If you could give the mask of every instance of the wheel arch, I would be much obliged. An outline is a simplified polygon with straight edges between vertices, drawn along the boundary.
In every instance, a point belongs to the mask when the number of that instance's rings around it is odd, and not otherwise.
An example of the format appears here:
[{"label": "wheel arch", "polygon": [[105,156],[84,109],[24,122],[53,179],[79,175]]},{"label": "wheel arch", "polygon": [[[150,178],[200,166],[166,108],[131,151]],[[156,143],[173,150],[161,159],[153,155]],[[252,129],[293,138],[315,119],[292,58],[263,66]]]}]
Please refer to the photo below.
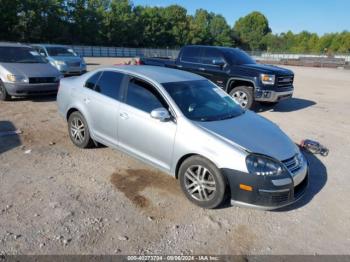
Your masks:
[{"label": "wheel arch", "polygon": [[66,114],[66,120],[68,121],[69,118],[71,114],[78,111],[78,112],[82,113],[80,110],[75,107],[73,107],[69,109]]},{"label": "wheel arch", "polygon": [[[177,162],[175,169],[175,178],[178,179],[179,171],[180,168],[183,162],[189,158],[195,156],[201,157],[201,158],[205,159],[213,164],[220,170],[220,169],[216,163],[203,155],[198,153],[190,153],[183,155]],[[227,182],[226,178],[224,174],[222,174],[224,178],[226,183],[228,183]]]},{"label": "wheel arch", "polygon": [[235,78],[233,77],[228,80],[226,87],[226,92],[229,93],[236,87],[241,86],[251,86],[255,91],[256,85],[255,87],[255,82],[253,80],[241,78]]}]

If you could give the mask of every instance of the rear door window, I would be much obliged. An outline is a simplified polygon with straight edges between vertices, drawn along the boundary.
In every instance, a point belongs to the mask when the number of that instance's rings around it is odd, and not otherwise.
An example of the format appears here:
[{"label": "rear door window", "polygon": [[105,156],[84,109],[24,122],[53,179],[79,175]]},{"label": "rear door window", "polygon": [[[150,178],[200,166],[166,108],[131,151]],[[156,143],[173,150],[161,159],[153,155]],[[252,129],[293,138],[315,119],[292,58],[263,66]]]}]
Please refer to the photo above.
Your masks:
[{"label": "rear door window", "polygon": [[198,47],[185,47],[183,51],[181,57],[181,61],[183,62],[200,63],[201,63],[201,51],[202,49]]},{"label": "rear door window", "polygon": [[149,113],[153,110],[157,108],[164,107],[168,109],[166,102],[156,89],[150,84],[146,82],[136,78],[130,78],[126,98],[126,104],[143,111]]},{"label": "rear door window", "polygon": [[119,98],[122,82],[123,82],[124,74],[118,72],[108,71],[103,71],[102,75],[101,76],[95,86],[95,91],[100,93],[106,96],[114,99],[119,100]]},{"label": "rear door window", "polygon": [[119,100],[121,87],[123,82],[124,76],[124,74],[118,72],[110,71],[102,71],[104,72],[99,72],[94,75],[88,79],[85,85],[86,87],[95,91],[101,94],[114,99]]},{"label": "rear door window", "polygon": [[210,65],[212,65],[214,60],[222,62],[224,62],[224,59],[220,52],[220,51],[217,50],[213,48],[205,48],[204,53],[202,60],[202,63]]},{"label": "rear door window", "polygon": [[100,77],[102,73],[101,71],[96,73],[88,79],[85,84],[85,87],[90,89],[93,90],[95,89],[96,84]]}]

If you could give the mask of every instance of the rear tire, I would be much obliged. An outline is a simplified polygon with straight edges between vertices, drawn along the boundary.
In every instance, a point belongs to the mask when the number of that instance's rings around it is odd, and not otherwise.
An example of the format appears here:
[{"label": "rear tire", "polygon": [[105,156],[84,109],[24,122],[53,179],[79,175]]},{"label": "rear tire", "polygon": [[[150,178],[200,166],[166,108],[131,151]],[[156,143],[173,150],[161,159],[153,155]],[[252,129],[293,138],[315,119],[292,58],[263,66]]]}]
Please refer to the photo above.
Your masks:
[{"label": "rear tire", "polygon": [[253,87],[249,86],[239,86],[232,89],[229,94],[237,103],[241,105],[242,108],[248,109],[252,109],[255,104],[253,92]]},{"label": "rear tire", "polygon": [[222,204],[222,203],[225,198],[226,184],[223,176],[220,171],[213,163],[206,159],[202,157],[198,156],[194,156],[185,160],[182,164],[179,170],[179,181],[182,189],[187,198],[193,203],[201,207],[210,209],[215,208]]},{"label": "rear tire", "polygon": [[7,101],[11,100],[11,96],[8,94],[6,89],[2,81],[0,79],[0,101]]},{"label": "rear tire", "polygon": [[77,111],[75,111],[69,116],[68,121],[68,130],[71,141],[77,146],[81,148],[90,148],[94,146],[93,140],[92,140],[90,135],[89,128],[85,119],[81,113]]}]

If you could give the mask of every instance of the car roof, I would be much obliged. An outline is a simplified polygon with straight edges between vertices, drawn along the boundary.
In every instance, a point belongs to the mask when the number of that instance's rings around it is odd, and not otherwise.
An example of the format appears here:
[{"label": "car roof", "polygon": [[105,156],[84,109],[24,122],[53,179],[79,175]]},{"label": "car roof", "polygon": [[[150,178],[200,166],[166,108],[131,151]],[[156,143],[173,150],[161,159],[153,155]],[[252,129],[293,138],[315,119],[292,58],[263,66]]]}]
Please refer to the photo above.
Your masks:
[{"label": "car roof", "polygon": [[0,42],[0,46],[3,47],[30,47],[29,45],[21,44],[21,43],[5,42]]},{"label": "car roof", "polygon": [[68,48],[70,47],[65,45],[51,44],[33,44],[32,46],[47,47],[61,47]]},{"label": "car roof", "polygon": [[221,50],[225,51],[226,50],[240,50],[240,49],[235,47],[219,46],[215,46],[199,45],[188,45],[184,47],[193,47],[208,48]]},{"label": "car roof", "polygon": [[102,68],[99,69],[106,70],[110,69],[119,71],[125,73],[133,74],[145,77],[160,83],[177,82],[186,81],[201,80],[205,80],[206,78],[195,74],[180,70],[163,67],[156,66],[138,65],[122,65],[120,66]]}]

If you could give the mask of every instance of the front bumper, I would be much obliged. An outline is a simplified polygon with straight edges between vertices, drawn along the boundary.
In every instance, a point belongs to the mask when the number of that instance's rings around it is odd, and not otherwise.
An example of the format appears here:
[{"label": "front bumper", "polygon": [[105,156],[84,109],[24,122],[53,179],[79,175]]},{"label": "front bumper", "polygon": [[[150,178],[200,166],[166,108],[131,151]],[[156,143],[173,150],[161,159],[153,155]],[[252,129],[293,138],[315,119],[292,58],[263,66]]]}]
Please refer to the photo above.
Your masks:
[{"label": "front bumper", "polygon": [[75,75],[79,75],[83,74],[87,72],[86,66],[75,67],[66,65],[64,66],[58,66],[56,67],[62,74],[66,76]]},{"label": "front bumper", "polygon": [[256,92],[255,96],[255,100],[257,101],[264,102],[278,102],[292,97],[293,93],[293,88],[292,90],[284,91],[279,91],[267,90],[263,90]]},{"label": "front bumper", "polygon": [[[291,173],[286,177],[277,178],[275,177],[271,177],[257,176],[229,169],[221,169],[222,172],[227,179],[231,190],[231,204],[237,206],[248,207],[265,210],[271,210],[276,209],[290,205],[302,198],[305,193],[309,183],[308,166],[306,162],[297,172]],[[240,184],[248,185],[252,187],[252,191],[245,191],[240,188]]]},{"label": "front bumper", "polygon": [[57,82],[58,83],[53,83],[33,84],[13,83],[4,83],[6,89],[9,95],[16,96],[28,96],[32,95],[49,94],[56,94],[58,90],[59,83]]}]

